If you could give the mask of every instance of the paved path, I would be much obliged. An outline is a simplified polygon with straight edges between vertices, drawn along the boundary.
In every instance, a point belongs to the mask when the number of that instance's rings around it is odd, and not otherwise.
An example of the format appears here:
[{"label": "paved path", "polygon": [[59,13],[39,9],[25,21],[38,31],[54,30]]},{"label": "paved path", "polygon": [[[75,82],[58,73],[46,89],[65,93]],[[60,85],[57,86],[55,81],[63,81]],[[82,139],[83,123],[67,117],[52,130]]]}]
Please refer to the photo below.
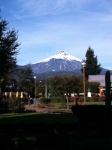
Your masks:
[{"label": "paved path", "polygon": [[61,109],[53,108],[49,107],[41,108],[32,104],[33,105],[25,105],[25,110],[34,111],[42,113],[71,113],[72,112],[71,109]]},{"label": "paved path", "polygon": [[40,112],[45,113],[47,113],[48,109],[49,108],[40,108],[37,106],[32,105],[28,106],[30,105],[25,105],[25,110],[29,110],[38,112],[42,113]]}]

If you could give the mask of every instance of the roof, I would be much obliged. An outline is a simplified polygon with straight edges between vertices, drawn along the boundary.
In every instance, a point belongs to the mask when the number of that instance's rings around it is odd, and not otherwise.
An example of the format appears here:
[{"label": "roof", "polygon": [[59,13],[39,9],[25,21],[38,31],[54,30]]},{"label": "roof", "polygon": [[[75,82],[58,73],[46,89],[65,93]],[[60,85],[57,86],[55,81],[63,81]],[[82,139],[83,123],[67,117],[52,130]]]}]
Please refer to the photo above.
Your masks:
[{"label": "roof", "polygon": [[[105,75],[89,75],[88,81],[91,82],[99,82],[100,84],[100,86],[105,86]],[[111,83],[112,79],[112,75],[110,76],[111,88],[112,86],[112,81]]]}]

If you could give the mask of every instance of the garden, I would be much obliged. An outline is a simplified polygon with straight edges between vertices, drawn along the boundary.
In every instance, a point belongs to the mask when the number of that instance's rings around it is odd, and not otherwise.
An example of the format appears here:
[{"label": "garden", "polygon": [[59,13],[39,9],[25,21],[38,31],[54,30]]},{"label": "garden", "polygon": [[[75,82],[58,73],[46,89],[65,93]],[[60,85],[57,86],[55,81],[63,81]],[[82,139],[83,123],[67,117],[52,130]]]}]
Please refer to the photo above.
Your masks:
[{"label": "garden", "polygon": [[[1,106],[8,106],[3,110],[10,110],[5,113],[1,113],[0,118],[0,143],[6,150],[9,145],[11,149],[25,149],[23,148],[32,149],[42,149],[40,150],[49,149],[56,149],[72,150],[75,148],[76,150],[83,149],[110,149],[112,148],[111,139],[112,130],[111,129],[112,124],[111,115],[108,120],[106,116],[105,105],[105,101],[95,101],[97,102],[90,101],[86,101],[86,105],[76,106],[73,101],[69,102],[70,107],[68,112],[64,110],[67,110],[67,106],[66,102],[44,102],[40,105],[50,109],[59,109],[63,110],[63,113],[45,113],[33,111],[25,111],[24,107],[24,102],[18,99],[17,98],[15,102],[14,99],[11,99],[10,102],[5,101]],[[45,109],[42,106],[41,109]]]}]

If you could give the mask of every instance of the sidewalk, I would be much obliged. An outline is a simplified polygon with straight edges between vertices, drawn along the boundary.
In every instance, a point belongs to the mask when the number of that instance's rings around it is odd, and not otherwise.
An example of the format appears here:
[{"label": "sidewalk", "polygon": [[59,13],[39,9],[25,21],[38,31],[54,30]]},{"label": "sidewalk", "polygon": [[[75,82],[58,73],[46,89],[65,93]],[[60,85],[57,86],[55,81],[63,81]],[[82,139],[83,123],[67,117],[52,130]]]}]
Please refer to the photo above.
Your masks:
[{"label": "sidewalk", "polygon": [[27,112],[27,110],[31,111],[35,111],[41,113],[60,113],[58,114],[65,113],[72,113],[71,109],[65,109],[51,108],[52,107],[46,108],[41,108],[37,106],[36,106],[33,104],[29,105],[25,105],[25,109]]}]

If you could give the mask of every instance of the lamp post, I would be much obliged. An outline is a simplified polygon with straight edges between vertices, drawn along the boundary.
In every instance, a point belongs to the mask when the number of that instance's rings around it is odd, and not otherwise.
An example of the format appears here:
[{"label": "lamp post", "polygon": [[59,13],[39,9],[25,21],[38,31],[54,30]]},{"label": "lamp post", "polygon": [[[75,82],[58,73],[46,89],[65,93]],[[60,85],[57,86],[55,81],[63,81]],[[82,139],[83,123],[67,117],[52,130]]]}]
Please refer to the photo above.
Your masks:
[{"label": "lamp post", "polygon": [[[48,96],[48,73],[47,71],[45,78],[45,98],[49,97]],[[52,70],[53,73],[55,70]]]},{"label": "lamp post", "polygon": [[47,98],[47,78],[46,76],[45,83],[45,98]]},{"label": "lamp post", "polygon": [[85,80],[85,71],[86,63],[84,59],[82,62],[83,74],[83,84],[84,96],[84,104],[86,104],[86,93]]},{"label": "lamp post", "polygon": [[48,91],[47,86],[47,78],[48,72],[46,72],[45,77],[45,98],[47,98],[47,89]]},{"label": "lamp post", "polygon": [[34,91],[35,95],[34,93],[35,97],[35,101],[36,99],[36,76],[34,76],[34,81],[35,93]]}]

